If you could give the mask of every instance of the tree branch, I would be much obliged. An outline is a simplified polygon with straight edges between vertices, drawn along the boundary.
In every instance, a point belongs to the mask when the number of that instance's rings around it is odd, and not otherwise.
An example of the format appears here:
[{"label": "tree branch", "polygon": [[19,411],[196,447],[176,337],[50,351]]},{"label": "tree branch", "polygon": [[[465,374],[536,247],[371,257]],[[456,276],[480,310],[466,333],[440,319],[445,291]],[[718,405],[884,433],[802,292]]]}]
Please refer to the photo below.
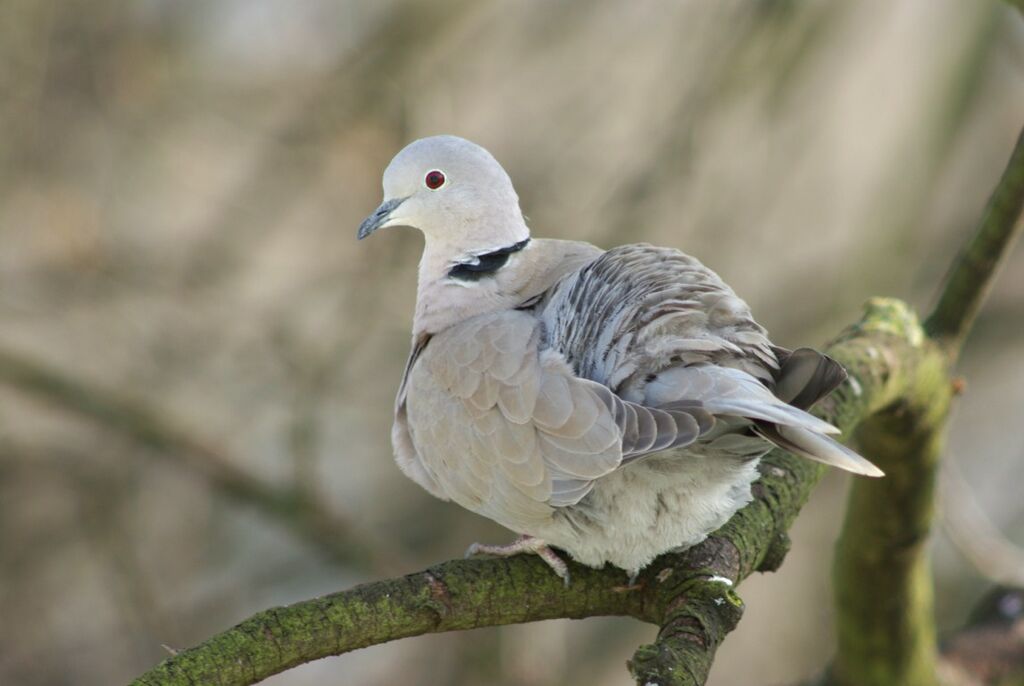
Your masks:
[{"label": "tree branch", "polygon": [[929,686],[936,683],[937,653],[932,581],[927,543],[934,515],[934,496],[945,426],[953,393],[949,374],[978,311],[1021,226],[1020,217],[1024,202],[1024,135],[1023,131],[976,231],[955,262],[935,308],[924,326],[930,338],[922,343],[917,373],[898,402],[867,420],[857,433],[862,452],[886,472],[886,478],[877,481],[857,480],[852,486],[834,563],[838,654],[828,682],[841,686]]},{"label": "tree branch", "polygon": [[[775,450],[763,461],[762,477],[755,485],[755,500],[704,543],[681,554],[664,555],[642,573],[634,587],[626,587],[625,573],[612,568],[596,570],[572,564],[572,584],[567,590],[541,561],[529,555],[500,560],[457,560],[403,578],[376,582],[332,595],[262,612],[224,633],[164,661],[133,683],[151,686],[215,682],[224,686],[252,684],[297,664],[412,635],[567,617],[627,615],[662,627],[654,644],[639,648],[629,665],[639,683],[694,686],[704,683],[718,645],[739,618],[743,607],[731,588],[755,571],[772,571],[782,562],[788,542],[786,531],[824,470],[817,465]],[[908,307],[897,301],[877,299],[870,301],[863,320],[843,333],[827,350],[850,370],[852,380],[823,402],[822,414],[848,433],[865,417],[895,402],[917,376],[923,332]]]},{"label": "tree branch", "polygon": [[858,479],[852,484],[842,533],[838,543],[834,565],[838,650],[832,682],[846,686],[931,686],[936,683],[936,636],[933,615],[932,582],[927,547],[933,517],[935,480],[942,446],[942,437],[952,393],[944,353],[929,340],[924,344],[913,386],[896,404],[866,421],[857,433],[860,450],[887,473],[877,484]]},{"label": "tree branch", "polygon": [[61,409],[86,417],[126,436],[137,444],[167,458],[176,460],[201,477],[215,490],[282,523],[332,561],[360,569],[382,571],[402,569],[402,562],[357,534],[351,524],[326,508],[320,501],[302,496],[298,491],[271,485],[238,467],[234,460],[176,425],[166,415],[139,398],[132,398],[98,386],[11,351],[0,349],[0,381],[20,391],[42,399]]},{"label": "tree branch", "polygon": [[925,323],[927,334],[943,347],[954,362],[978,311],[993,282],[1001,264],[1006,258],[1022,227],[1020,219],[1024,201],[1024,132],[1022,130],[1003,174],[989,200],[981,221],[973,236],[960,253],[947,278],[937,304]]}]

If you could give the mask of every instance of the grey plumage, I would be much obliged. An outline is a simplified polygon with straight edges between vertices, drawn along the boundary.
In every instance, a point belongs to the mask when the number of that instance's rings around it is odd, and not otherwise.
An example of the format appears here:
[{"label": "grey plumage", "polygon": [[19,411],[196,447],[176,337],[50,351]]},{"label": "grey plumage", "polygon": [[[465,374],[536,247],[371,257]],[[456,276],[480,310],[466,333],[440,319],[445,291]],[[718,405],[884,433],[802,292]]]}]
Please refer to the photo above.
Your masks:
[{"label": "grey plumage", "polygon": [[[366,236],[381,225],[406,224],[422,229],[426,237],[414,327],[414,344],[396,402],[393,442],[401,469],[437,497],[452,500],[507,527],[563,549],[579,561],[595,566],[610,562],[635,573],[663,551],[696,544],[749,501],[758,458],[774,445],[860,474],[881,475],[871,463],[828,437],[839,431],[804,410],[845,380],[843,369],[829,358],[805,347],[792,352],[773,346],[746,306],[720,278],[694,258],[673,249],[631,244],[603,252],[587,244],[530,239],[508,177],[484,150],[454,137],[438,137],[414,143],[396,157],[385,174],[385,204],[359,230]],[[440,169],[451,182],[451,197],[441,201],[446,188],[422,190],[421,177]],[[411,208],[403,216],[391,217],[396,208]]]}]

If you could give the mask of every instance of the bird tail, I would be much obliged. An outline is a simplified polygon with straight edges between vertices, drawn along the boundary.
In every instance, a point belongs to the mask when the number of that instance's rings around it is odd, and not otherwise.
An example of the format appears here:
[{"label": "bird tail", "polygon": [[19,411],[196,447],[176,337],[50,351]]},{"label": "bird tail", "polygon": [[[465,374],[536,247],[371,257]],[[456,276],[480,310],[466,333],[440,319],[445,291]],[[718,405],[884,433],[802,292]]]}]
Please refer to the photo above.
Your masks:
[{"label": "bird tail", "polygon": [[806,410],[837,388],[847,377],[846,371],[840,364],[830,357],[810,348],[801,348],[791,351],[775,346],[774,351],[780,362],[780,370],[776,378],[774,393],[778,398],[795,407]]},{"label": "bird tail", "polygon": [[757,433],[780,448],[800,456],[857,474],[873,477],[884,477],[884,472],[862,456],[827,436],[802,427],[757,422],[754,429]]},{"label": "bird tail", "polygon": [[[800,348],[793,351],[775,349],[781,363],[774,391],[776,397],[794,407],[805,410],[830,393],[848,378],[845,369],[833,359],[810,348]],[[761,422],[756,422],[755,431],[778,447],[809,459],[840,468],[853,473],[880,478],[884,473],[868,460],[828,436],[813,430],[809,427]]]}]

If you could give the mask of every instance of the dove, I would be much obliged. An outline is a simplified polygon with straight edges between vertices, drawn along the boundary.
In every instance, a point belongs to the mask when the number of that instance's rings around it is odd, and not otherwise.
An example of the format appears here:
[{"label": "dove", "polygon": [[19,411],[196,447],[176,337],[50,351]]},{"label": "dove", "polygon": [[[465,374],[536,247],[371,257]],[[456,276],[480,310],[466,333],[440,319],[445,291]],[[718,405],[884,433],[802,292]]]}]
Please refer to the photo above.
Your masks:
[{"label": "dove", "polygon": [[632,243],[604,251],[585,242],[532,238],[509,175],[487,150],[461,137],[445,135],[415,140],[396,155],[383,173],[384,202],[358,227],[360,240],[385,227],[410,226],[423,233],[410,353],[396,397],[392,442],[399,469],[431,494],[493,520],[519,536],[509,545],[472,544],[466,555],[537,553],[568,583],[568,565],[560,551],[586,566],[616,565],[634,577],[659,554],[697,545],[750,501],[760,458],[774,446],[863,476],[883,476],[878,467],[832,438],[839,430],[806,411],[847,379],[845,371],[835,360],[809,348],[789,350],[773,345],[746,305],[720,277],[695,258],[671,248]]}]

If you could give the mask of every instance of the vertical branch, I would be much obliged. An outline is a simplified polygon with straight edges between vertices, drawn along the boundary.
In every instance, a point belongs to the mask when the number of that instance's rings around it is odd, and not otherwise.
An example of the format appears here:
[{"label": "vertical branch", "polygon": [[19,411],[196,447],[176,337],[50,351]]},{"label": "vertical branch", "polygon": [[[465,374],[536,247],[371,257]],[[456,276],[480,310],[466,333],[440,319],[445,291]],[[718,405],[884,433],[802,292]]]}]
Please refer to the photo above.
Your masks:
[{"label": "vertical branch", "polygon": [[886,478],[872,483],[862,479],[853,484],[834,564],[838,652],[829,682],[841,686],[929,686],[936,683],[937,650],[933,612],[933,585],[926,547],[934,512],[934,496],[944,429],[952,395],[949,373],[1000,266],[1021,229],[1020,215],[1024,206],[1024,137],[1022,133],[975,233],[954,263],[934,311],[924,325],[929,339],[921,342],[921,366],[906,396],[863,423],[857,433],[863,453],[888,473]]},{"label": "vertical branch", "polygon": [[943,357],[932,345],[932,351],[919,368],[921,381],[913,395],[863,423],[858,433],[860,449],[886,472],[886,477],[875,482],[856,480],[852,485],[842,534],[837,547],[834,571],[838,650],[832,681],[843,686],[930,686],[935,683],[936,645],[930,565],[927,546],[934,510],[934,493],[944,426],[952,394]]},{"label": "vertical branch", "polygon": [[954,362],[980,306],[988,292],[997,272],[1021,230],[1020,216],[1024,205],[1024,131],[1022,131],[1001,179],[991,196],[978,229],[958,257],[948,277],[936,307],[925,323],[927,333],[948,351]]}]

